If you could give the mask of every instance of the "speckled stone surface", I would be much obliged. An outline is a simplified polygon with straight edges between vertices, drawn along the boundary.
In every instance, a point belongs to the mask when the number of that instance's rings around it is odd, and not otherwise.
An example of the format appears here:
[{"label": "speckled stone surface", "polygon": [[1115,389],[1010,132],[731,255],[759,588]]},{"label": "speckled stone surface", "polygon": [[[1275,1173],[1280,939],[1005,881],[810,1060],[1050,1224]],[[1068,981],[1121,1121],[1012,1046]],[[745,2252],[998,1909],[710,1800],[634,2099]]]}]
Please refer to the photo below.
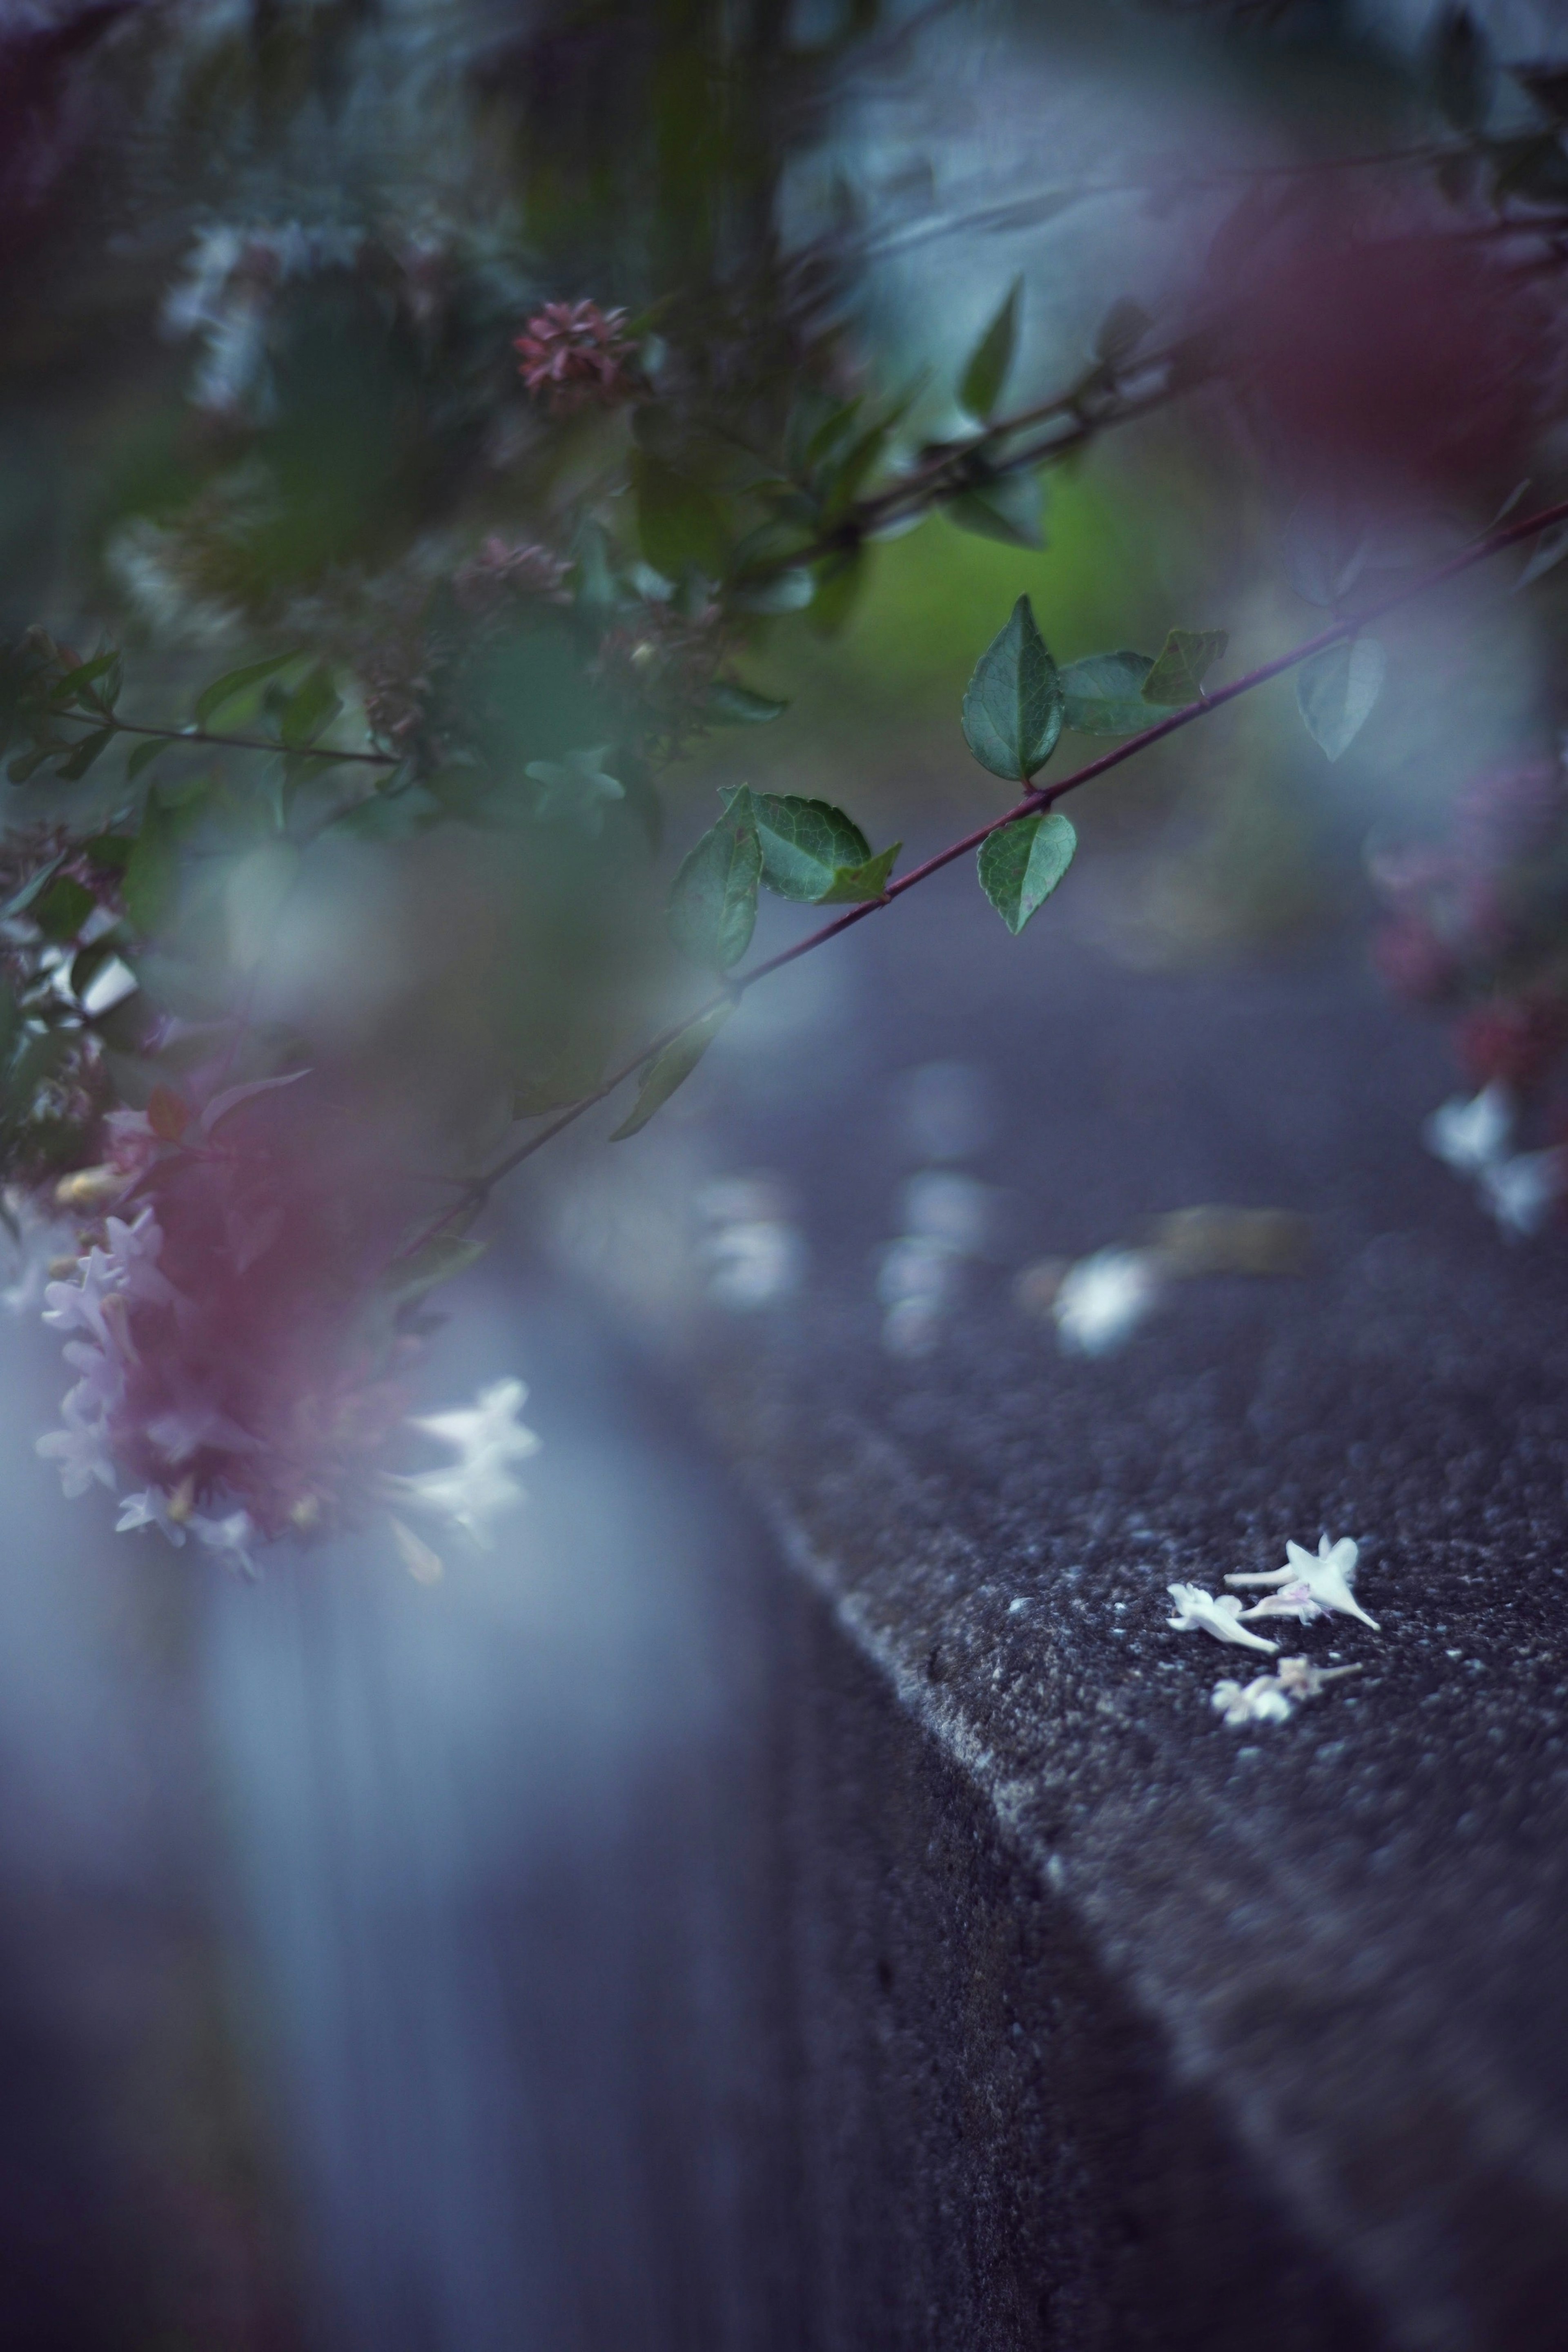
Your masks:
[{"label": "speckled stone surface", "polygon": [[[713,1425],[883,1698],[927,1778],[928,1902],[914,1831],[894,1804],[903,1862],[864,1863],[875,1891],[825,1907],[841,1921],[903,1906],[905,1949],[965,1934],[966,1880],[941,1859],[955,1823],[969,1821],[1014,1933],[974,1979],[1008,1994],[979,2025],[951,2006],[901,2021],[896,1969],[879,1986],[870,1949],[818,1977],[910,2050],[971,2117],[938,2145],[928,2107],[916,2179],[967,2148],[946,2259],[968,2280],[964,2325],[889,2324],[888,2345],[1189,2343],[1268,2340],[1550,2352],[1568,2331],[1568,1243],[1506,1245],[1418,1141],[1419,1120],[1455,1085],[1438,1038],[1394,1008],[1344,942],[1260,970],[1181,975],[1124,971],[1058,929],[1011,944],[956,892],[933,922],[866,924],[821,1018],[769,1043],[771,1077],[715,1081],[711,1157],[789,1176],[815,1253],[805,1294],[788,1308],[714,1328],[700,1372]],[[1196,2138],[1135,2163],[1145,2238],[1191,2252],[1187,2294],[1131,2323],[1103,2284],[1051,2288],[1061,2246],[1001,2262],[977,2252],[1011,2167],[1056,2162],[1067,2124],[998,2122],[996,2053],[1021,2032],[1041,2084],[1052,2079],[1051,1966],[1030,1955],[1038,1934],[1072,1941],[1106,2030],[1157,2083],[1142,2129],[1196,2101],[1213,2147],[1215,2206],[1183,2189]],[[884,1352],[870,1271],[902,1168],[881,1074],[942,1056],[989,1071],[1003,1107],[995,1142],[967,1166],[1007,1195],[996,1262],[976,1267],[933,1355],[909,1363]],[[1300,1209],[1314,1221],[1312,1264],[1303,1277],[1186,1282],[1117,1355],[1074,1360],[1011,1302],[1010,1274],[1027,1257],[1124,1240],[1152,1213],[1212,1201]],[[1321,1529],[1361,1540],[1360,1594],[1382,1633],[1340,1617],[1286,1632],[1285,1649],[1364,1667],[1281,1723],[1228,1727],[1208,1705],[1217,1680],[1266,1668],[1201,1633],[1167,1631],[1166,1583],[1281,1566],[1287,1535],[1313,1545]],[[814,1835],[863,1853],[876,1778],[819,1767]],[[1307,2272],[1260,2285],[1241,2181],[1270,2206]],[[840,2098],[908,2101],[893,2065],[873,2098],[841,2045]]]}]

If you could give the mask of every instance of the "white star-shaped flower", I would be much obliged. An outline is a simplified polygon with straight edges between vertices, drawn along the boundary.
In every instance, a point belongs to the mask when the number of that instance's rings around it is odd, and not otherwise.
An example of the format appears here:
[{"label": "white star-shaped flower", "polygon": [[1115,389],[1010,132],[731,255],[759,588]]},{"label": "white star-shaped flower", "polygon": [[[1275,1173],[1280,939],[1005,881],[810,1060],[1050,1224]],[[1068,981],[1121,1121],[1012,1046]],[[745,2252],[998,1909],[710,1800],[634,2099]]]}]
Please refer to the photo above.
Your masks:
[{"label": "white star-shaped flower", "polygon": [[1232,1679],[1221,1680],[1211,1694],[1211,1704],[1228,1724],[1237,1725],[1257,1721],[1288,1721],[1293,1710],[1290,1700],[1277,1679],[1263,1675],[1245,1686]]},{"label": "white star-shaped flower", "polygon": [[1559,1147],[1520,1154],[1490,1163],[1480,1171],[1479,1185],[1482,1200],[1506,1237],[1529,1237],[1539,1232],[1568,1186],[1568,1153]]},{"label": "white star-shaped flower", "polygon": [[1290,1540],[1286,1545],[1288,1566],[1275,1571],[1230,1574],[1225,1579],[1228,1584],[1244,1586],[1305,1587],[1308,1598],[1321,1609],[1354,1616],[1376,1632],[1381,1629],[1358,1604],[1352,1591],[1359,1553],[1358,1545],[1348,1537],[1332,1544],[1326,1534],[1322,1536],[1316,1556]]},{"label": "white star-shaped flower", "polygon": [[1214,1596],[1196,1585],[1178,1583],[1166,1588],[1178,1613],[1167,1621],[1173,1631],[1202,1629],[1221,1641],[1274,1654],[1279,1644],[1253,1634],[1239,1622],[1243,1604],[1233,1595]]},{"label": "white star-shaped flower", "polygon": [[489,1520],[521,1499],[523,1490],[507,1465],[537,1453],[540,1440],[517,1418],[528,1391],[520,1381],[510,1378],[493,1384],[477,1397],[474,1406],[412,1419],[409,1425],[450,1446],[459,1458],[449,1466],[385,1482],[393,1497],[444,1517],[464,1528],[479,1543],[489,1544]]},{"label": "white star-shaped flower", "polygon": [[1307,1623],[1324,1613],[1321,1604],[1313,1599],[1309,1585],[1299,1580],[1281,1586],[1242,1612],[1246,1620],[1262,1617],[1289,1617]]},{"label": "white star-shaped flower", "polygon": [[248,1512],[241,1508],[220,1518],[192,1513],[187,1522],[190,1531],[225,1563],[253,1578],[257,1574],[249,1548],[256,1537],[256,1530]]},{"label": "white star-shaped flower", "polygon": [[57,1461],[66,1497],[79,1497],[95,1479],[112,1488],[116,1483],[103,1422],[84,1412],[79,1399],[79,1389],[72,1389],[62,1404],[63,1428],[38,1437],[35,1448],[41,1457]]},{"label": "white star-shaped flower", "polygon": [[1459,1174],[1474,1175],[1493,1165],[1503,1154],[1513,1126],[1513,1105],[1506,1087],[1495,1080],[1472,1098],[1454,1097],[1443,1105],[1426,1120],[1422,1134],[1429,1150]]},{"label": "white star-shaped flower", "polygon": [[1152,1251],[1110,1246],[1074,1264],[1062,1279],[1051,1307],[1062,1349],[1095,1358],[1121,1346],[1157,1304],[1162,1286],[1159,1260]]},{"label": "white star-shaped flower", "polygon": [[160,1489],[150,1487],[141,1492],[122,1496],[120,1513],[116,1524],[116,1532],[129,1532],[149,1528],[159,1528],[174,1547],[183,1547],[186,1538],[186,1527],[170,1518],[168,1498]]}]

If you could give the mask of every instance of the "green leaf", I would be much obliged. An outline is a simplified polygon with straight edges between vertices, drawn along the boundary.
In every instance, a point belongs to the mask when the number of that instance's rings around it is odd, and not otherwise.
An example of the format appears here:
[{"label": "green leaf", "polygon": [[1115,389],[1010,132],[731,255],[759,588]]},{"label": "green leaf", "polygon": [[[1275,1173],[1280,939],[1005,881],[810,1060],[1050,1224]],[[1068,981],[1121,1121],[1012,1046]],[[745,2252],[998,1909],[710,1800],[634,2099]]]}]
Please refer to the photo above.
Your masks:
[{"label": "green leaf", "polygon": [[1330,646],[1303,665],[1297,677],[1297,702],[1310,732],[1331,761],[1337,761],[1362,728],[1376,702],[1385,677],[1386,663],[1384,648],[1375,639],[1361,636]]},{"label": "green leaf", "polygon": [[156,932],[172,906],[178,887],[179,859],[175,824],[166,813],[150,803],[125,870],[123,895],[127,913],[137,930],[146,937]]},{"label": "green leaf", "polygon": [[1139,733],[1171,713],[1169,708],[1152,706],[1143,698],[1144,684],[1154,667],[1153,657],[1126,648],[1085,657],[1063,667],[1060,673],[1065,699],[1065,726],[1081,733],[1126,736]]},{"label": "green leaf", "polygon": [[57,709],[76,702],[93,702],[99,699],[89,691],[99,678],[111,670],[120,660],[119,649],[110,648],[90,659],[68,668],[53,687],[48,698]]},{"label": "green leaf", "polygon": [[1555,529],[1543,533],[1537,541],[1528,561],[1513,584],[1515,593],[1521,591],[1552,569],[1568,554],[1568,525],[1560,525]]},{"label": "green leaf", "polygon": [[64,861],[65,852],[61,851],[46,862],[0,907],[0,921],[9,920],[26,912],[41,894]]},{"label": "green leaf", "polygon": [[32,908],[33,918],[47,939],[59,942],[74,939],[98,903],[93,893],[82,884],[65,875],[57,876]]},{"label": "green leaf", "polygon": [[1496,63],[1491,43],[1464,6],[1445,9],[1431,37],[1430,69],[1433,96],[1441,111],[1455,127],[1465,131],[1480,129],[1490,112],[1496,83]]},{"label": "green leaf", "polygon": [[749,944],[755,924],[763,861],[755,803],[748,788],[742,786],[733,794],[722,818],[695,845],[676,874],[670,895],[668,919],[671,934],[681,951],[702,966],[725,971],[740,959]]},{"label": "green leaf", "polygon": [[134,848],[135,839],[133,835],[110,833],[90,836],[81,844],[82,851],[97,865],[113,873],[123,874]]},{"label": "green leaf", "polygon": [[710,687],[704,713],[711,724],[757,725],[768,723],[779,718],[789,706],[787,701],[768,697],[730,679],[718,678]]},{"label": "green leaf", "polygon": [[695,564],[711,579],[721,579],[728,566],[729,537],[721,508],[708,491],[681,476],[652,452],[640,448],[633,453],[632,470],[641,546],[647,562],[674,582],[688,564]]},{"label": "green leaf", "polygon": [[89,734],[78,743],[69,758],[62,762],[57,773],[62,781],[80,781],[113,739],[116,730],[105,728]]},{"label": "green leaf", "polygon": [[1017,935],[1062,879],[1074,856],[1078,838],[1068,818],[1053,812],[1019,820],[990,835],[979,848],[977,858],[978,877],[988,899],[1013,934]]},{"label": "green leaf", "polygon": [[1015,279],[1009,291],[976,345],[960,380],[958,397],[963,407],[981,424],[988,423],[1015,356],[1023,281],[1021,276]]},{"label": "green leaf", "polygon": [[840,867],[835,873],[831,885],[822,892],[817,904],[860,903],[882,898],[885,895],[888,880],[903,844],[896,843],[858,865]]},{"label": "green leaf", "polygon": [[1309,506],[1304,502],[1295,509],[1286,528],[1281,545],[1286,570],[1297,593],[1305,600],[1327,610],[1335,610],[1364,569],[1372,551],[1372,541],[1364,520],[1353,509],[1336,502]]},{"label": "green leaf", "polygon": [[208,685],[196,698],[193,713],[195,724],[204,730],[224,707],[300,657],[297,650],[241,667],[222,676]]},{"label": "green leaf", "polygon": [[1127,297],[1117,299],[1104,317],[1094,341],[1094,356],[1107,367],[1114,371],[1133,354],[1146,337],[1154,322],[1149,313],[1136,301]]},{"label": "green leaf", "polygon": [[51,743],[37,746],[18,755],[11,761],[7,772],[9,781],[18,784],[29,782],[42,764],[65,748],[62,744]]},{"label": "green leaf", "polygon": [[864,587],[867,575],[867,562],[863,548],[857,547],[849,553],[829,559],[817,570],[815,600],[810,610],[810,625],[818,635],[830,638],[842,631]]},{"label": "green leaf", "polygon": [[1043,488],[1039,476],[1026,469],[976,483],[951,500],[946,509],[951,520],[964,530],[1009,544],[1039,550],[1047,544],[1040,520]]},{"label": "green leaf", "polygon": [[1019,596],[1009,620],[980,657],[964,697],[962,721],[966,740],[977,760],[995,774],[1025,782],[1047,761],[1061,730],[1065,701],[1058,670],[1039,632],[1028,596]]},{"label": "green leaf", "polygon": [[728,600],[731,608],[760,615],[778,615],[802,610],[810,604],[815,593],[815,582],[809,567],[796,565],[750,582],[742,581],[734,589]]},{"label": "green leaf", "polygon": [[754,794],[753,803],[762,856],[762,885],[784,898],[808,903],[819,902],[831,887],[841,869],[859,867],[872,857],[870,844],[849,815],[826,802],[791,795]]},{"label": "green leaf", "polygon": [[394,1261],[381,1277],[379,1287],[404,1305],[467,1270],[486,1252],[488,1242],[449,1231],[432,1237],[410,1255]]},{"label": "green leaf", "polygon": [[1228,641],[1227,631],[1194,631],[1172,629],[1145,683],[1139,698],[1145,702],[1180,709],[1201,697],[1203,677],[1226,651]]},{"label": "green leaf", "polygon": [[317,664],[288,698],[279,718],[279,731],[283,743],[293,751],[308,747],[339,715],[343,704],[332,683],[331,673],[325,664]]},{"label": "green leaf", "polygon": [[170,738],[156,738],[145,740],[136,746],[131,752],[127,761],[126,773],[128,782],[134,780],[154,761],[170,748]]},{"label": "green leaf", "polygon": [[632,1112],[612,1132],[609,1140],[625,1139],[638,1132],[690,1075],[735,1008],[731,1003],[716,1006],[689,1024],[653,1061],[644,1073]]}]

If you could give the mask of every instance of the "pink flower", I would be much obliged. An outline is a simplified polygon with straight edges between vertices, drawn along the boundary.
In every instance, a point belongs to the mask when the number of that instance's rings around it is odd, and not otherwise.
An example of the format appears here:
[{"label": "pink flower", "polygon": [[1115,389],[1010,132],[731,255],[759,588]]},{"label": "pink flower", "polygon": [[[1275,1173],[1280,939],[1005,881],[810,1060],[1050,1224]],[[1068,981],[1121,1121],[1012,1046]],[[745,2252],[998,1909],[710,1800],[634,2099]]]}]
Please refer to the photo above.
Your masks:
[{"label": "pink flower", "polygon": [[591,300],[548,303],[529,320],[513,345],[520,355],[520,373],[526,388],[536,396],[548,395],[552,414],[564,416],[593,404],[612,405],[631,396],[633,385],[629,365],[636,347],[621,333],[627,314],[622,309],[605,312]]}]

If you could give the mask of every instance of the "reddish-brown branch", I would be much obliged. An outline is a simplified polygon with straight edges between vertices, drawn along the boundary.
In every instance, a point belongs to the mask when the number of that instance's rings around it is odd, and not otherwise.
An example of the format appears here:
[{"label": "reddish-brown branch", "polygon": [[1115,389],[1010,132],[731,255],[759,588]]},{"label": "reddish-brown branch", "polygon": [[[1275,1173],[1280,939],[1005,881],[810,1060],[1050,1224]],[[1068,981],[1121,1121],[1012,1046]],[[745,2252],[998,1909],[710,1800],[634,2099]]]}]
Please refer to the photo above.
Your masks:
[{"label": "reddish-brown branch", "polygon": [[1568,499],[1490,533],[1437,568],[1390,593],[1356,614],[1335,622],[1314,635],[1119,744],[1055,784],[1029,791],[1014,806],[951,843],[893,882],[879,898],[855,905],[795,943],[727,979],[721,991],[652,1038],[588,1096],[571,1106],[468,1185],[460,1202],[422,1234],[416,1247],[478,1208],[500,1181],[642,1069],[696,1020],[739,997],[756,982],[822,946],[894,901],[1011,824],[1049,809],[1065,795],[1125,762],[1152,745],[1359,632],[1373,622],[1463,573],[1479,562],[1568,520]]}]

